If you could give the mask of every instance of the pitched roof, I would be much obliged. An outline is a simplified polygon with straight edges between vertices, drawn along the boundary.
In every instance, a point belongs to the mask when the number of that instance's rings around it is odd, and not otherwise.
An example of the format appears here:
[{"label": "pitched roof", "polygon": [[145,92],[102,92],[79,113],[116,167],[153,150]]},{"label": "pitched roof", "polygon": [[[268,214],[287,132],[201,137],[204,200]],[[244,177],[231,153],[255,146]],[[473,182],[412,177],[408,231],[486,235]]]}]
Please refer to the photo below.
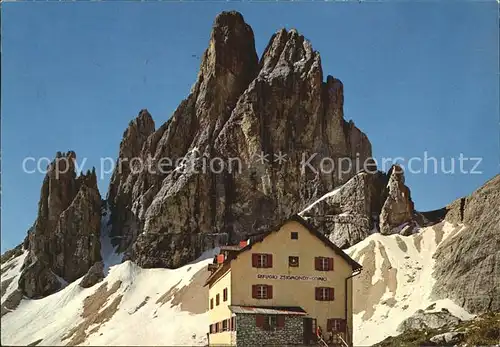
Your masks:
[{"label": "pitched roof", "polygon": [[231,258],[228,258],[224,265],[210,275],[206,281],[205,285],[209,284],[212,280],[220,277],[223,268],[227,269],[227,265],[241,253],[251,249],[255,243],[264,241],[263,240],[268,236],[274,232],[280,230],[283,225],[289,222],[294,221],[299,223],[331,249],[346,261],[352,267],[353,271],[361,269],[363,267],[353,259],[340,248],[330,241],[326,236],[310,223],[299,215],[295,214],[283,222],[279,227],[251,238],[251,242],[246,246],[237,251]]},{"label": "pitched roof", "polygon": [[320,231],[310,223],[299,215],[295,214],[288,220],[298,222],[314,235],[320,239],[326,246],[330,248],[350,264],[354,271],[362,268],[362,266],[353,259],[339,247],[337,246],[327,237]]}]

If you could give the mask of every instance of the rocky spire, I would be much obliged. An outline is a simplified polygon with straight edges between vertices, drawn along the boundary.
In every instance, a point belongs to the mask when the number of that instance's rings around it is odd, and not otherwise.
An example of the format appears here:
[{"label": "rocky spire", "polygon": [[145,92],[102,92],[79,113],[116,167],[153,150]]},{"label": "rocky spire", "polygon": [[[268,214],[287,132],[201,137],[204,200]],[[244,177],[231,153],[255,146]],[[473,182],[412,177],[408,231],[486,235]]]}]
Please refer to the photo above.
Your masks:
[{"label": "rocky spire", "polygon": [[[257,73],[258,61],[254,43],[253,31],[240,14],[233,12],[222,12],[214,21],[208,46],[202,58],[198,76],[189,96],[178,107],[169,121],[148,137],[141,152],[141,158],[145,161],[152,158],[150,163],[155,172],[142,172],[134,174],[124,170],[114,173],[109,192],[109,198],[111,205],[112,234],[118,236],[122,243],[119,249],[126,250],[136,238],[138,231],[142,229],[146,211],[153,198],[162,186],[162,181],[168,174],[159,169],[162,160],[168,160],[173,164],[194,148],[201,153],[212,150],[214,139],[227,121],[238,98]],[[134,210],[132,203],[139,200],[141,201]],[[127,141],[122,141],[120,153],[124,152],[123,148]]]},{"label": "rocky spire", "polygon": [[25,244],[29,252],[24,264],[21,276],[19,280],[19,287],[27,297],[38,297],[47,295],[59,290],[65,281],[71,282],[84,275],[93,264],[100,259],[100,242],[99,238],[100,220],[100,207],[101,201],[97,185],[95,170],[90,171],[86,174],[76,178],[75,167],[76,154],[71,151],[67,153],[58,153],[55,160],[49,165],[41,190],[38,216]]},{"label": "rocky spire", "polygon": [[[406,223],[412,224],[413,222],[414,205],[411,199],[409,188],[405,185],[404,172],[400,165],[393,165],[388,173],[389,179],[387,186],[387,197],[382,207],[379,219],[380,221],[380,232],[383,234],[390,234],[395,232],[395,228],[402,226]],[[397,230],[397,232],[401,232],[403,230]]]},{"label": "rocky spire", "polygon": [[[126,130],[124,131],[123,138],[120,144],[119,155],[115,165],[115,169],[111,178],[108,192],[107,199],[112,210],[111,221],[113,227],[111,231],[111,237],[115,236],[133,234],[130,229],[134,230],[138,227],[135,225],[136,219],[131,212],[131,206],[134,183],[137,176],[132,173],[136,171],[131,170],[131,165],[135,164],[138,159],[142,159],[141,155],[143,147],[150,135],[154,133],[155,129],[155,124],[153,119],[147,109],[141,110],[136,118],[130,122]],[[144,169],[148,158],[144,158],[145,162],[137,162]],[[113,245],[119,245],[120,240],[112,239]]]}]

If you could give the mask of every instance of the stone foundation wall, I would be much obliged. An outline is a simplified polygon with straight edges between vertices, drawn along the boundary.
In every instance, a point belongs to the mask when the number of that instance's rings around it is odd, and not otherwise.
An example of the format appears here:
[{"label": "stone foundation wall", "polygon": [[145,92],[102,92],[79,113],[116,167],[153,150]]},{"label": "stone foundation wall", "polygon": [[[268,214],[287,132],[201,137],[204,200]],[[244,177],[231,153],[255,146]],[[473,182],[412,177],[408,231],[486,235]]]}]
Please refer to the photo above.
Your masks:
[{"label": "stone foundation wall", "polygon": [[252,314],[236,314],[236,341],[238,347],[257,346],[268,346],[277,345],[281,346],[288,345],[299,345],[303,344],[303,317],[299,316],[285,316],[285,325],[281,328],[276,328],[270,331],[256,326],[256,315]]}]

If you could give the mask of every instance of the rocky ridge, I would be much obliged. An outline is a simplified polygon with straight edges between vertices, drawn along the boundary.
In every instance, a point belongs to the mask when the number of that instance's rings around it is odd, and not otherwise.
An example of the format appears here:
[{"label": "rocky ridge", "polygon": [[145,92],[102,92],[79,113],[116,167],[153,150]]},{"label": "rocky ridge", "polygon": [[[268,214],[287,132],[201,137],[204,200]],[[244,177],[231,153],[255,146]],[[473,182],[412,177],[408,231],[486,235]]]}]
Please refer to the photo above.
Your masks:
[{"label": "rocky ridge", "polygon": [[446,297],[452,299],[470,312],[475,313],[490,311],[500,312],[500,211],[499,207],[500,195],[500,175],[497,175],[469,196],[457,200],[445,208],[446,212],[446,220],[456,224],[462,223],[467,227],[464,231],[455,237],[448,240],[439,248],[435,255],[436,259],[434,297],[439,298]]},{"label": "rocky ridge", "polygon": [[[414,210],[414,206],[410,196],[410,190],[404,183],[404,174],[402,168],[398,165],[394,165],[387,174],[379,171],[374,173],[360,172],[346,183],[332,192],[328,193],[301,212],[302,216],[307,219],[320,230],[324,231],[333,243],[342,248],[347,248],[356,244],[375,232],[380,232],[385,235],[398,233],[406,235],[416,232],[417,220],[417,214]],[[431,222],[427,220],[428,224],[437,223],[439,219],[435,219]]]}]

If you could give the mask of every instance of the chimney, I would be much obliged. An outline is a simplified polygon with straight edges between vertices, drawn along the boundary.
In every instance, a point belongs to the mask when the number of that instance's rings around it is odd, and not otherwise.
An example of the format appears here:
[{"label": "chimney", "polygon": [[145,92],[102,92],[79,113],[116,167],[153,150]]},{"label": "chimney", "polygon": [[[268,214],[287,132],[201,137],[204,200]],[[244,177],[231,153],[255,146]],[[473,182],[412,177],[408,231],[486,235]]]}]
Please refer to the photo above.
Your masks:
[{"label": "chimney", "polygon": [[225,254],[221,254],[217,255],[217,264],[221,264],[223,263],[225,258],[224,255]]}]

